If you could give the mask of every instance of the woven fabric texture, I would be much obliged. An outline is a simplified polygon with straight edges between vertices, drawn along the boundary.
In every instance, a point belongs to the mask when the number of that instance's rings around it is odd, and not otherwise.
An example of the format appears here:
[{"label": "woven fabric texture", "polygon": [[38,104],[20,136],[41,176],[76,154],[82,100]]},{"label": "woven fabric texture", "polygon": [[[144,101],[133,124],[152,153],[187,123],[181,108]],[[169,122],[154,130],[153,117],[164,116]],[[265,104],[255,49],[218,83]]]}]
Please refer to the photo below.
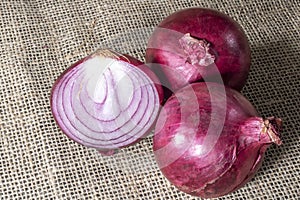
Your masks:
[{"label": "woven fabric texture", "polygon": [[14,1],[2,0],[0,6],[0,199],[101,199],[105,200],[116,199],[200,199],[180,192],[165,179],[156,165],[152,151],[152,140],[150,136],[135,145],[122,150],[112,157],[103,157],[94,150],[82,146],[68,139],[57,126],[51,114],[49,97],[52,85],[58,76],[71,64],[99,48],[108,48],[131,55],[143,61],[147,40],[154,27],[165,17],[177,10],[194,6],[198,6],[217,9],[229,15],[241,24],[247,35],[251,46],[252,56],[251,71],[246,85],[242,92],[253,104],[263,116],[277,116],[283,119],[283,145],[278,147],[273,144],[268,150],[262,167],[251,182],[241,189],[220,199],[300,199],[300,142],[300,18],[300,2],[296,0],[278,0],[274,1],[210,0],[184,1],[158,0],[121,1],[113,0],[78,0],[72,1],[32,0],[18,0]]}]

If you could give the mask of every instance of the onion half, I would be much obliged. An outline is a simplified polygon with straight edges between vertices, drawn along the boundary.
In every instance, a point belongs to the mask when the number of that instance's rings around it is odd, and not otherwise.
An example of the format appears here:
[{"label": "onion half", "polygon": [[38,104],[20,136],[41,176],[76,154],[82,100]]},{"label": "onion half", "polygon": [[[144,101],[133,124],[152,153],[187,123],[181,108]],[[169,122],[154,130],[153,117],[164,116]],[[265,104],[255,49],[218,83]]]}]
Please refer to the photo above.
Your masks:
[{"label": "onion half", "polygon": [[107,50],[99,50],[76,63],[64,72],[57,80],[52,88],[51,99],[51,107],[53,115],[58,125],[65,134],[73,140],[85,146],[98,149],[101,153],[109,155],[113,153],[117,149],[127,146],[136,142],[149,133],[155,122],[159,112],[163,94],[158,80],[154,74],[145,66],[139,61],[131,57]]}]

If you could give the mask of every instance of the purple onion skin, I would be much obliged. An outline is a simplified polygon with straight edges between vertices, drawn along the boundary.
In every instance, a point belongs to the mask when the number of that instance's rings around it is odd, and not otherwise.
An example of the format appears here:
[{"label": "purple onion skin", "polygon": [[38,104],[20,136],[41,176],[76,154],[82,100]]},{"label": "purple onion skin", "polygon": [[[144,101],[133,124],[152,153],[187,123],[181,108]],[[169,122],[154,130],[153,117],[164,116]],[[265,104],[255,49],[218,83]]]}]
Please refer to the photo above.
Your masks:
[{"label": "purple onion skin", "polygon": [[[155,125],[156,119],[153,123],[144,133],[141,137],[137,138],[129,143],[125,141],[124,143],[116,144],[112,142],[112,145],[115,147],[110,148],[109,145],[104,147],[104,146],[91,145],[87,144],[82,140],[75,137],[71,134],[69,130],[66,129],[64,125],[62,125],[62,121],[59,116],[58,109],[56,106],[57,96],[57,91],[59,87],[62,87],[62,83],[65,79],[70,77],[70,73],[78,68],[83,64],[91,59],[95,57],[101,57],[113,59],[117,61],[122,61],[129,64],[133,67],[135,67],[139,69],[147,75],[151,80],[155,86],[156,91],[158,95],[158,99],[160,104],[162,104],[164,97],[163,90],[159,80],[156,75],[152,72],[150,68],[148,67],[142,62],[133,57],[126,54],[122,54],[106,49],[101,49],[83,58],[72,65],[63,72],[57,79],[53,85],[51,92],[50,103],[52,113],[55,120],[58,125],[62,130],[65,134],[68,137],[76,142],[85,146],[97,149],[102,155],[112,155],[117,152],[120,148],[124,148],[134,144],[141,140],[145,136],[149,134],[153,129]],[[72,87],[71,85],[64,87]],[[67,98],[65,101],[69,101]]]},{"label": "purple onion skin", "polygon": [[[201,81],[221,82],[215,79],[215,73],[221,74],[224,84],[236,90],[240,91],[245,84],[248,76],[250,64],[250,49],[247,38],[240,25],[230,17],[218,11],[210,9],[196,7],[181,10],[174,13],[163,20],[154,31],[149,40],[146,52],[146,63],[157,63],[161,66],[153,65],[155,71],[163,80],[166,76],[167,82],[173,90],[177,90],[190,83]],[[201,46],[197,46],[198,42],[202,43],[204,40],[204,45],[209,50],[203,55],[196,54],[204,50]],[[207,55],[212,56],[212,58],[207,60],[203,60],[200,65],[197,61]],[[185,34],[190,34],[191,37],[186,37],[184,47],[180,41]],[[196,51],[191,49],[197,45]]]},{"label": "purple onion skin", "polygon": [[[194,83],[189,86],[181,89],[173,94],[165,104],[159,116],[155,130],[153,142],[153,148],[156,160],[162,172],[167,179],[180,190],[186,193],[203,198],[213,198],[223,196],[236,190],[246,184],[254,175],[261,166],[266,149],[273,143],[280,145],[281,143],[276,127],[280,129],[281,120],[273,118],[262,119],[247,99],[238,92],[232,89],[225,88],[226,94],[221,92],[222,85],[214,83]],[[216,133],[218,128],[218,124],[223,125],[218,114],[212,118],[212,101],[214,101],[214,112],[218,113],[222,113],[225,107],[225,121],[220,133]],[[209,125],[212,130],[210,137],[215,138],[213,142],[204,143],[204,139],[208,136],[207,132]],[[211,99],[210,93],[214,97],[226,98],[226,104],[216,99]],[[204,151],[209,149],[206,154],[199,154],[200,150]],[[198,102],[196,103],[191,100],[193,95]],[[192,109],[193,105],[197,105],[198,109]],[[179,134],[183,135],[178,143]],[[181,126],[184,127],[183,131],[179,131]],[[206,84],[211,86],[209,91]],[[200,120],[195,117],[198,113]]]}]

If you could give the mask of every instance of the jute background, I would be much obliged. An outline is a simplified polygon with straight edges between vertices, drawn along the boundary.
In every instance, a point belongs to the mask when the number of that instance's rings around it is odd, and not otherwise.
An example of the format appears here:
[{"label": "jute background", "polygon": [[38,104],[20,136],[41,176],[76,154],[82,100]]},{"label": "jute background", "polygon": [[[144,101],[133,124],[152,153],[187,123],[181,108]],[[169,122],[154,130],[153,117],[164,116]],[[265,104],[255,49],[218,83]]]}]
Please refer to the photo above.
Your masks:
[{"label": "jute background", "polygon": [[284,120],[283,145],[279,147],[272,146],[268,151],[263,166],[253,180],[240,190],[220,199],[300,199],[300,193],[300,77],[300,2],[296,0],[253,1],[225,0],[220,1],[212,0],[185,1],[135,0],[122,1],[112,0],[78,0],[74,1],[24,0],[13,1],[1,0],[0,5],[0,152],[0,199],[144,199],[198,199],[178,191],[163,177],[155,163],[151,148],[152,141],[150,136],[136,145],[122,150],[114,157],[103,157],[94,150],[83,147],[66,138],[56,125],[51,115],[49,103],[50,88],[60,73],[74,62],[97,49],[106,47],[129,54],[143,60],[147,40],[154,26],[170,13],[185,7],[198,6],[218,9],[228,14],[242,25],[250,41],[252,52],[251,72],[243,94],[248,97],[263,116],[279,116]]}]

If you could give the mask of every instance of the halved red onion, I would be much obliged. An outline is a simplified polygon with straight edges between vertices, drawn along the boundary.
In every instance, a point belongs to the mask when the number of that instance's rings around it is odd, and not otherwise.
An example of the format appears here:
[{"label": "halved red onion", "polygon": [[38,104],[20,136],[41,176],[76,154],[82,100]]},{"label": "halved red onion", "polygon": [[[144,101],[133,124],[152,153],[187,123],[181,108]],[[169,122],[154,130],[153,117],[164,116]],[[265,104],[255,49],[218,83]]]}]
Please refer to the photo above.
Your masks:
[{"label": "halved red onion", "polygon": [[151,131],[158,115],[163,96],[161,87],[155,75],[141,62],[131,57],[107,50],[99,50],[76,63],[64,72],[57,80],[52,89],[51,104],[52,113],[58,125],[66,135],[75,141],[88,147],[96,148],[101,152],[110,154],[116,149],[127,146],[136,142]]}]

